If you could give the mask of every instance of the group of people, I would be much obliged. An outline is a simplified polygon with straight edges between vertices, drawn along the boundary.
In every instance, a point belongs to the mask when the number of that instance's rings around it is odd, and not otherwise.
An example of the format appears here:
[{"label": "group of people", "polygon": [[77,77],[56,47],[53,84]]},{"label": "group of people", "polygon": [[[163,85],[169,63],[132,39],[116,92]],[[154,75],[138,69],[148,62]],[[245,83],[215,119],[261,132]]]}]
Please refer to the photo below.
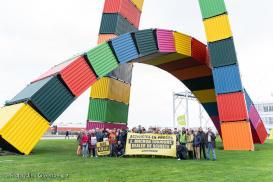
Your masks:
[{"label": "group of people", "polygon": [[140,125],[138,127],[134,127],[131,131],[128,127],[125,129],[120,129],[112,128],[114,129],[97,128],[92,130],[86,131],[82,130],[77,138],[78,144],[77,156],[81,156],[81,152],[83,157],[91,156],[98,157],[96,147],[97,142],[101,142],[108,141],[110,144],[110,157],[114,156],[118,157],[119,156],[124,157],[127,137],[128,132],[144,134],[148,133],[162,135],[176,135],[176,145],[177,159],[179,160],[183,159],[184,160],[189,156],[190,161],[194,158],[200,161],[202,152],[205,159],[210,160],[210,151],[212,151],[213,161],[217,160],[216,159],[215,149],[216,147],[216,135],[212,131],[210,127],[207,133],[205,133],[201,126],[198,131],[197,129],[194,130],[190,128],[189,130],[183,127],[182,130],[177,130],[175,127],[174,131],[168,128],[162,129],[158,127],[149,127],[148,131]]}]

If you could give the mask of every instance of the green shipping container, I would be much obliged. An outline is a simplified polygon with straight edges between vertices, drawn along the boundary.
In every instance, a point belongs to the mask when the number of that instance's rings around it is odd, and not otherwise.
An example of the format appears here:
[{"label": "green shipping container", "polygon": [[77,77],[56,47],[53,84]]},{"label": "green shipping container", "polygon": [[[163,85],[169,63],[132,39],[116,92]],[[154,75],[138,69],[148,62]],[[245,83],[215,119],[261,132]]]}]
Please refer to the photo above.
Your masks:
[{"label": "green shipping container", "polygon": [[114,54],[111,49],[107,42],[104,42],[93,49],[87,52],[87,57],[93,68],[95,72],[100,78],[106,75],[113,70],[119,66],[118,62],[115,57]]},{"label": "green shipping container", "polygon": [[199,4],[201,11],[203,19],[211,18],[212,17],[225,13],[227,11],[226,8],[224,0],[199,0]]},{"label": "green shipping container", "polygon": [[7,105],[10,105],[23,102],[29,100],[30,100],[29,105],[48,120],[52,122],[56,120],[65,110],[75,99],[72,95],[58,79],[56,76],[52,76],[37,82],[30,84],[12,99],[11,99]]},{"label": "green shipping container", "polygon": [[89,104],[88,116],[87,120],[90,121],[98,121],[110,123],[122,123],[127,124],[128,118],[129,105],[122,103],[117,102],[109,100],[99,99],[92,99],[91,97]]},{"label": "green shipping container", "polygon": [[157,53],[158,51],[157,43],[155,39],[154,32],[153,34],[153,29],[145,29],[147,30],[143,30],[137,31],[132,34],[133,36],[133,38],[137,45],[138,50],[141,56],[149,55],[150,54]]},{"label": "green shipping container", "polygon": [[137,28],[131,24],[128,20],[124,18],[121,14],[117,13],[103,13],[101,23],[99,34],[114,34],[121,35],[129,32],[136,31],[137,31]]}]

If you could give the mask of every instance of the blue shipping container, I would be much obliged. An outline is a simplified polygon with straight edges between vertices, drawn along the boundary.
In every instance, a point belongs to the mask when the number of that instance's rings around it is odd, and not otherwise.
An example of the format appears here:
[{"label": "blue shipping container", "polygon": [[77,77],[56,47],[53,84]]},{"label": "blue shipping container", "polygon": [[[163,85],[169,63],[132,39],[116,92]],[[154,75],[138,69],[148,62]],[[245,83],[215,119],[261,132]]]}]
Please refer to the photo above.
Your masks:
[{"label": "blue shipping container", "polygon": [[244,93],[247,107],[248,112],[248,114],[250,110],[253,103],[250,97],[245,89],[244,88]]},{"label": "blue shipping container", "polygon": [[221,94],[228,93],[237,92],[243,90],[242,85],[239,69],[238,65],[230,65],[232,66],[228,66],[216,68],[212,69],[214,82],[215,87],[215,91],[217,94]]},{"label": "blue shipping container", "polygon": [[112,41],[112,45],[117,56],[118,60],[121,64],[123,64],[134,59],[138,58],[138,52],[133,40],[133,39],[130,33],[125,33],[127,34],[122,35],[111,40]]}]

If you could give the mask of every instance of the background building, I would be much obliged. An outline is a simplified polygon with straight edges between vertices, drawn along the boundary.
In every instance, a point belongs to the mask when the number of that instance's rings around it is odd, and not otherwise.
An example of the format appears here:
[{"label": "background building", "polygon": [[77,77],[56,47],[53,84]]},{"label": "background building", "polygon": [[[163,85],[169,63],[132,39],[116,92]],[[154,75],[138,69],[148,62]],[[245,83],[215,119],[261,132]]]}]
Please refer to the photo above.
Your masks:
[{"label": "background building", "polygon": [[264,124],[267,130],[268,134],[270,134],[271,130],[273,127],[273,101],[264,101],[260,102],[256,102],[255,105],[256,108],[259,113]]}]

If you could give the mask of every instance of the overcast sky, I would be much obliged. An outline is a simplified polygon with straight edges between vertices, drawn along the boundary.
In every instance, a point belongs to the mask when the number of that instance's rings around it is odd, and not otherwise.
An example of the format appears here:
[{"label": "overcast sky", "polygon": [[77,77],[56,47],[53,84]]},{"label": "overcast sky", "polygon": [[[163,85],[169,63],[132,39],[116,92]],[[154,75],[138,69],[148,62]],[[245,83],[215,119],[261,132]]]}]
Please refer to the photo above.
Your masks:
[{"label": "overcast sky", "polygon": [[[49,0],[45,1],[29,0],[2,0],[0,8],[0,104],[11,99],[29,83],[52,67],[75,54],[91,47],[96,46],[104,2],[104,0],[80,0],[76,1],[68,0]],[[272,8],[273,4],[272,0],[255,1],[251,0],[226,0],[226,6],[228,11],[241,71],[243,84],[254,101],[273,100],[271,96],[273,89],[273,61],[272,57],[273,47],[273,25],[272,21],[273,15]],[[140,64],[134,65],[129,119],[129,126],[140,124],[147,126],[153,125],[172,126],[173,117],[172,92],[186,91],[186,87],[178,80],[162,70],[151,66]],[[139,29],[158,28],[175,30],[192,36],[206,43],[205,32],[199,7],[198,0],[145,0]],[[57,119],[56,123],[85,123],[87,117],[88,101],[90,90],[89,89],[79,98]],[[199,126],[198,111],[198,105],[191,102],[190,107],[190,126]]]}]

